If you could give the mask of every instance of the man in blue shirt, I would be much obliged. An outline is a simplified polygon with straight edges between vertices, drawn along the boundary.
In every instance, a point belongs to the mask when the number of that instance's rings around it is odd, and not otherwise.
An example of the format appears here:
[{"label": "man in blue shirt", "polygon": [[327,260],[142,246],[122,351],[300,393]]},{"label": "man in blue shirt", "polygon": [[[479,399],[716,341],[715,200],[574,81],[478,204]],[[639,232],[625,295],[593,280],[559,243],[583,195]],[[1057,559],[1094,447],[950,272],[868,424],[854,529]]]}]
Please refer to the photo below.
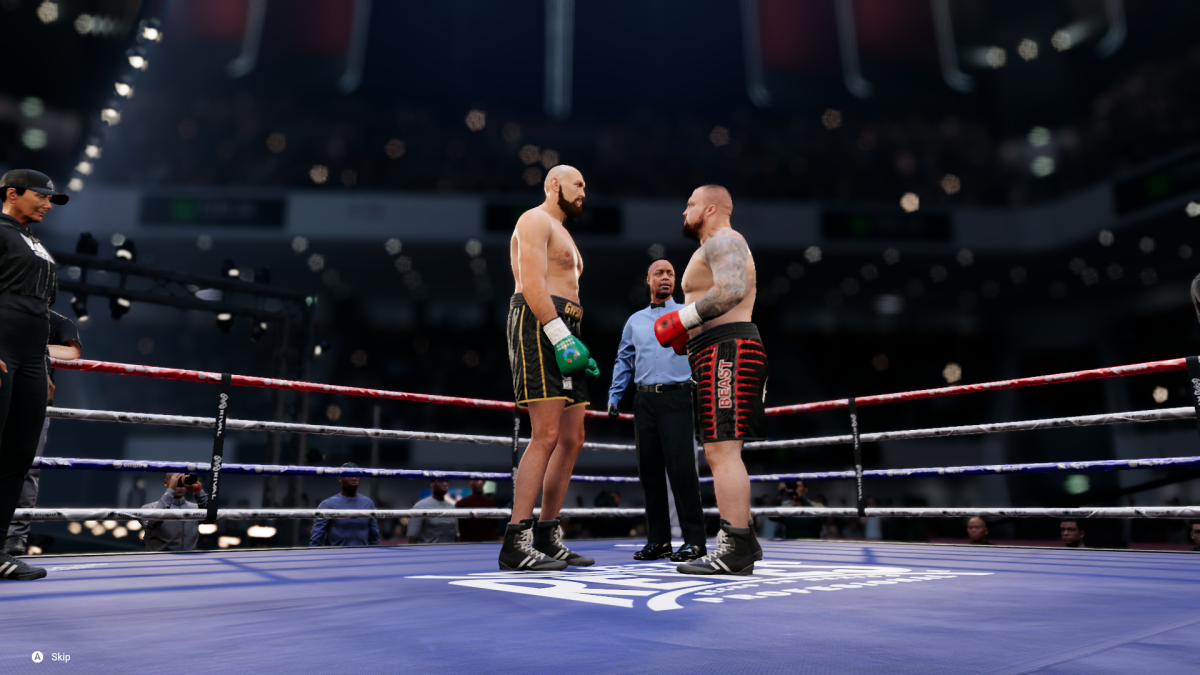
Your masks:
[{"label": "man in blue shirt", "polygon": [[[676,562],[686,562],[706,555],[704,525],[694,448],[691,369],[686,355],[676,355],[672,348],[660,346],[654,334],[654,321],[664,314],[682,307],[672,297],[675,285],[675,272],[670,262],[662,259],[653,262],[647,275],[651,304],[628,318],[620,343],[608,399],[609,417],[617,416],[617,404],[629,383],[631,372],[637,389],[634,402],[635,428],[639,473],[646,506],[648,544],[633,557],[637,560],[653,560],[667,557]],[[672,553],[667,478],[673,495],[685,544],[676,552]]]},{"label": "man in blue shirt", "polygon": [[[377,545],[381,542],[376,518],[351,518],[349,519],[314,519],[309,546],[354,546]],[[358,510],[374,510],[375,506],[372,500],[364,495],[357,495],[360,480],[359,476],[344,476],[338,479],[341,486],[341,493],[322,501],[317,509]],[[344,463],[341,468],[360,468],[354,463]]]}]

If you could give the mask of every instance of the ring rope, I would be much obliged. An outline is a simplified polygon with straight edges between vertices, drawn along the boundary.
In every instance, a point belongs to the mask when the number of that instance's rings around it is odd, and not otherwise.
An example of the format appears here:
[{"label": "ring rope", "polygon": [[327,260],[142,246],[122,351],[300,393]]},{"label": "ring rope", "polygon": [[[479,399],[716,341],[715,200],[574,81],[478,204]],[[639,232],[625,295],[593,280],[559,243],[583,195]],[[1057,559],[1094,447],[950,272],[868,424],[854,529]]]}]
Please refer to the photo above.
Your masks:
[{"label": "ring rope", "polygon": [[[514,402],[393,391],[238,375],[234,374],[231,380],[231,385],[249,387],[290,390],[299,392],[339,394],[413,402],[433,403],[478,408],[511,411],[515,408]],[[204,382],[219,382],[222,374],[202,371],[155,367],[79,359],[75,360],[61,360],[51,358],[52,367],[72,370],[137,376],[165,379]],[[585,411],[585,416],[608,419],[607,411]],[[619,415],[621,419],[632,420],[634,415],[626,413]]]},{"label": "ring rope", "polygon": [[[856,397],[856,405],[861,406],[1015,388],[1181,370],[1187,369],[1185,358],[1173,359],[1047,375],[870,396]],[[401,392],[238,375],[232,375],[232,385],[320,393],[335,393],[405,401],[435,403],[501,410],[513,410],[513,402]],[[50,360],[54,368],[191,381],[220,381],[221,374],[207,372],[87,360]],[[769,416],[848,408],[848,398],[768,408],[764,413]],[[587,417],[608,418],[607,413],[602,411],[586,411]],[[633,414],[622,413],[619,419],[632,420]]]},{"label": "ring rope", "polygon": [[[1078,427],[1188,419],[1196,417],[1194,407],[1174,408],[1012,422],[871,433],[859,435],[862,443],[927,438],[934,438],[1044,429]],[[245,431],[288,432],[401,440],[423,440],[511,446],[511,438],[495,436],[469,435],[403,431],[245,420],[227,420],[228,428]],[[214,418],[60,408],[47,408],[47,417],[79,420],[210,428],[216,424]],[[850,434],[779,441],[748,442],[744,446],[745,450],[800,448],[853,443]],[[635,445],[585,442],[583,449],[605,451],[636,451]],[[521,439],[521,443],[528,443],[530,439]]]},{"label": "ring rope", "polygon": [[[228,419],[226,423],[228,429],[244,431],[285,432],[398,440],[424,440],[444,442],[511,446],[511,437],[418,432],[261,421]],[[214,418],[186,416],[49,407],[45,410],[47,417],[63,419],[202,428],[213,428],[216,423]],[[584,442],[583,449],[606,451],[634,451],[635,445]],[[519,441],[526,444],[530,441],[526,438]]]},{"label": "ring rope", "polygon": [[[959,426],[860,434],[861,443],[928,438],[934,438],[1044,429],[1110,425],[1125,423],[1137,423],[1195,418],[1195,407],[1180,407],[1167,409],[1138,411],[1011,422]],[[777,441],[750,442],[745,444],[746,450],[813,447],[817,446],[853,443],[852,435],[835,436]]]},{"label": "ring rope", "polygon": [[[1192,519],[1200,517],[1200,506],[1186,507],[1107,507],[1085,508],[866,508],[865,517],[963,518],[968,517],[1061,518],[1133,518]],[[343,519],[350,518],[510,518],[512,513],[509,509],[388,510],[273,509],[220,509],[217,520]],[[125,509],[80,508],[76,509],[17,509],[13,517],[17,520],[39,521],[126,520],[153,520],[200,521],[206,519],[206,511],[201,509]],[[751,509],[752,515],[791,517],[831,517],[850,518],[859,516],[858,508],[789,507],[760,507]],[[562,509],[559,515],[569,518],[600,517],[644,517],[645,509],[592,508],[588,509]],[[705,508],[704,513],[712,516],[719,515],[718,508]]]},{"label": "ring rope", "polygon": [[[1200,456],[1183,457],[1018,464],[915,468],[863,471],[863,478],[943,477],[951,476],[1132,470],[1160,468],[1183,468],[1200,466]],[[221,467],[222,473],[245,475],[294,475],[379,477],[419,479],[440,478],[474,480],[511,480],[511,473],[329,467],[311,466],[243,464],[224,463]],[[37,457],[31,468],[107,471],[207,473],[211,471],[210,464],[197,462]],[[756,475],[749,476],[750,482],[770,482],[800,480],[847,480],[856,478],[854,470]],[[572,475],[571,482],[620,483],[640,483],[639,477]],[[713,483],[712,477],[699,477],[701,483]]]},{"label": "ring rope", "polygon": [[[221,474],[256,475],[270,476],[277,475],[345,476],[420,479],[439,478],[473,480],[511,480],[511,473],[505,472],[454,471],[364,468],[222,463]],[[71,470],[147,472],[211,473],[211,464],[202,462],[156,461],[146,460],[115,460],[76,458],[36,457],[31,468]],[[597,482],[630,483],[641,482],[637,477],[619,476],[591,476],[577,475],[570,478],[576,482]]]}]

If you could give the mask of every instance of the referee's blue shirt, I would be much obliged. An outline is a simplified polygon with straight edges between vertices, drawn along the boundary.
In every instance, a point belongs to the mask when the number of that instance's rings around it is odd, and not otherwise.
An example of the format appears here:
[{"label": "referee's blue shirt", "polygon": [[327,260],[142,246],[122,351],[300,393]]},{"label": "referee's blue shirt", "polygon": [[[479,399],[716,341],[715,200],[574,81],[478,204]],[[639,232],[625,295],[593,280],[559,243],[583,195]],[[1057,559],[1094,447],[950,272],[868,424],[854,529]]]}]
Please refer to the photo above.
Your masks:
[{"label": "referee's blue shirt", "polygon": [[672,384],[688,381],[691,377],[691,368],[686,355],[676,355],[672,348],[660,346],[654,334],[653,326],[656,319],[669,312],[684,307],[670,298],[662,305],[652,305],[631,315],[624,328],[613,371],[613,377],[608,399],[610,405],[616,405],[630,382],[631,372],[635,383],[639,385]]}]

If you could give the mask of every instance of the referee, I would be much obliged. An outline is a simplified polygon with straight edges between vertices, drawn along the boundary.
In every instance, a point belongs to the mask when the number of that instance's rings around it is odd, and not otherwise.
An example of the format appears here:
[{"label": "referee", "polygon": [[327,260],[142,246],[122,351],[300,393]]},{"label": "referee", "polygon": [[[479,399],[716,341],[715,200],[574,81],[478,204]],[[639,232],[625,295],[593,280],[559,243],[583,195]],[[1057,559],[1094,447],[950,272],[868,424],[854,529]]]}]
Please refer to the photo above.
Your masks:
[{"label": "referee", "polygon": [[[33,170],[20,169],[7,172],[0,179],[0,195],[3,199],[0,217],[0,532],[6,532],[21,494],[26,474],[32,464],[43,427],[50,385],[46,361],[49,328],[48,313],[57,296],[57,270],[54,260],[33,234],[30,226],[40,223],[53,206],[67,204],[68,196],[57,192],[49,176]],[[46,569],[31,566],[5,552],[0,552],[0,581],[38,579],[46,576]]]},{"label": "referee", "polygon": [[[634,402],[635,428],[639,475],[645,501],[648,538],[648,544],[633,557],[637,560],[653,560],[668,557],[675,562],[686,562],[706,555],[704,524],[694,453],[691,369],[686,355],[678,355],[658,344],[653,329],[655,319],[682,306],[672,299],[675,283],[675,272],[670,262],[661,258],[651,264],[646,278],[651,300],[650,306],[630,316],[624,328],[609,392],[608,411],[611,418],[617,415],[617,404],[628,385],[632,370],[637,390]],[[677,551],[672,553],[667,478],[674,497],[685,544]]]}]

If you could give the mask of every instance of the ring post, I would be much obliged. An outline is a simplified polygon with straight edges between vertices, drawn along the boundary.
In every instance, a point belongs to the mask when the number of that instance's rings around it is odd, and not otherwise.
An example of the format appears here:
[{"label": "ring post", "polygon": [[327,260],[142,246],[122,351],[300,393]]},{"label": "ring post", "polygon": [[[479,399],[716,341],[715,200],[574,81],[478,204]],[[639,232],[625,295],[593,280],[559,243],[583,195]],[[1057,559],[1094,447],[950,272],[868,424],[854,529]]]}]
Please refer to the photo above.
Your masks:
[{"label": "ring post", "polygon": [[219,401],[216,419],[211,467],[212,477],[206,517],[204,523],[216,523],[218,512],[219,484],[220,480],[224,438],[227,430],[227,409],[232,376],[226,373],[221,375],[221,381],[219,391]]},{"label": "ring post", "polygon": [[856,486],[857,511],[859,517],[865,517],[865,512],[862,481],[863,477],[862,458],[856,402],[854,397],[849,397],[848,402],[853,449]]},{"label": "ring post", "polygon": [[512,471],[511,475],[513,486],[513,502],[515,505],[516,493],[516,484],[519,461],[519,436],[520,424],[519,409],[514,404],[513,413],[513,431],[511,449],[511,453]]},{"label": "ring post", "polygon": [[1194,355],[1185,357],[1186,368],[1189,380],[1189,394],[1196,411],[1196,422],[1199,431],[1200,429],[1200,358]]}]

